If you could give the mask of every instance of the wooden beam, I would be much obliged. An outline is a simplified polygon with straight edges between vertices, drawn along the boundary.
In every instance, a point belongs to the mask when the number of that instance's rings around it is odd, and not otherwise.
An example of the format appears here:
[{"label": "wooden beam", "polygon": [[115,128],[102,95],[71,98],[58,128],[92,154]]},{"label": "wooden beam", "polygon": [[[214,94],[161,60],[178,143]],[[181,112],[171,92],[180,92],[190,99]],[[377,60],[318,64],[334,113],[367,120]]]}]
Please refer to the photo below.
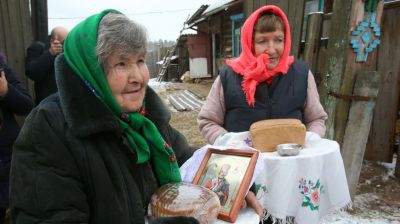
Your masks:
[{"label": "wooden beam", "polygon": [[306,0],[298,0],[294,1],[292,0],[288,0],[287,3],[288,4],[287,9],[285,12],[288,18],[290,24],[291,38],[291,55],[293,55],[297,60],[299,57],[300,47],[302,36],[302,32],[304,16],[305,4]]},{"label": "wooden beam", "polygon": [[[364,154],[374,110],[375,105],[375,101],[352,101],[349,116],[349,120],[346,127],[343,145],[341,150],[351,197],[354,199],[364,156]],[[353,95],[371,97],[376,97],[378,93],[379,83],[379,77],[377,71],[367,71],[365,72],[359,72],[356,77],[355,85]]]},{"label": "wooden beam", "polygon": [[334,1],[333,8],[333,13],[330,22],[330,33],[327,52],[327,60],[325,72],[322,77],[322,82],[319,87],[319,91],[325,110],[328,114],[328,118],[326,122],[326,128],[327,128],[325,136],[330,139],[334,139],[334,125],[336,109],[336,98],[328,94],[331,92],[338,92],[341,84],[342,76],[347,58],[346,52],[350,43],[348,35],[350,23],[351,7],[351,1]]}]

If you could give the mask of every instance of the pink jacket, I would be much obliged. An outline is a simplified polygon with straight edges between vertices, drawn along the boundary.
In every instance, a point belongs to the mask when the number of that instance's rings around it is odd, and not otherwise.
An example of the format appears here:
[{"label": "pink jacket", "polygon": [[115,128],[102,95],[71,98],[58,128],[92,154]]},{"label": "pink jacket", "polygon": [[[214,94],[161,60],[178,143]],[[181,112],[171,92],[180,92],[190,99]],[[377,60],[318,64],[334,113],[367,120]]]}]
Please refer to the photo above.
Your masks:
[{"label": "pink jacket", "polygon": [[[211,145],[221,133],[228,132],[223,128],[225,111],[225,105],[224,92],[219,75],[214,82],[207,98],[206,102],[199,112],[197,120],[201,133]],[[315,132],[316,133],[323,137],[325,133],[325,121],[328,117],[320,102],[314,77],[311,71],[309,71],[308,78],[307,98],[304,107],[304,121],[307,131]]]}]

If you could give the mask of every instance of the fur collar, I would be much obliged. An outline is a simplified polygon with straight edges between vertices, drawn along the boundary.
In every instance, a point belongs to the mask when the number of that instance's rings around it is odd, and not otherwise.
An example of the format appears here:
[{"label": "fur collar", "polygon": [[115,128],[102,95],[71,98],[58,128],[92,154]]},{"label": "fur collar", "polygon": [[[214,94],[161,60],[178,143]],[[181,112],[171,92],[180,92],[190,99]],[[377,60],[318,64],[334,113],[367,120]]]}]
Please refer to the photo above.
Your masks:
[{"label": "fur collar", "polygon": [[[81,80],[68,65],[63,55],[61,55],[56,58],[55,65],[55,75],[60,97],[61,107],[69,127],[76,136],[84,137],[103,132],[115,132],[121,136],[122,130],[117,120],[108,108],[90,92]],[[145,99],[146,111],[146,117],[150,119],[159,129],[163,126],[168,125],[171,116],[169,111],[165,106],[154,90],[149,87],[148,86]]]}]

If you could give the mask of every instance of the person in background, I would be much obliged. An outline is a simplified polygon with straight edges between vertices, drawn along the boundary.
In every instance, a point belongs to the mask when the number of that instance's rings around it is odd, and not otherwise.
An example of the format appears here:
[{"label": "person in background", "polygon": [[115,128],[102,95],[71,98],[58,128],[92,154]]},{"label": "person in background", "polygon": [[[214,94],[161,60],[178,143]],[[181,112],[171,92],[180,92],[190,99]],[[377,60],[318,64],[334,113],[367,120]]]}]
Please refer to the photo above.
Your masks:
[{"label": "person in background", "polygon": [[[148,86],[149,72],[145,63],[147,36],[144,28],[116,10],[109,9],[89,17],[72,29],[64,43],[64,54],[60,54],[55,60],[55,70],[58,92],[50,96],[36,107],[29,115],[15,144],[12,163],[11,182],[11,215],[14,223],[80,223],[103,224],[117,223],[130,224],[144,224],[150,198],[157,188],[168,183],[181,181],[178,165],[186,161],[193,153],[183,135],[169,125],[170,113],[156,93]],[[193,218],[180,216],[180,223],[198,223]],[[154,223],[176,223],[174,218],[165,218],[161,221],[156,219]]]},{"label": "person in background", "polygon": [[325,132],[325,122],[327,115],[321,104],[313,75],[306,64],[289,55],[291,47],[291,40],[289,23],[286,16],[280,8],[270,5],[262,7],[251,14],[243,25],[241,33],[241,40],[242,54],[237,58],[227,60],[225,65],[221,68],[219,75],[214,82],[206,101],[198,115],[198,125],[203,135],[211,145],[218,139],[218,143],[223,138],[232,137],[235,133],[249,131],[251,124],[260,120],[282,118],[292,118],[301,120],[305,125],[307,130],[323,136]]},{"label": "person in background", "polygon": [[44,43],[39,41],[35,42],[30,46],[28,47],[27,51],[25,68],[27,77],[34,81],[35,92],[36,98],[35,103],[38,104],[45,98],[51,94],[57,91],[56,81],[55,80],[54,61],[57,55],[63,52],[63,43],[69,31],[63,27],[59,26],[52,29],[50,36],[49,47]]},{"label": "person in background", "polygon": [[0,52],[0,128],[0,224],[4,223],[6,211],[9,206],[9,182],[10,168],[12,153],[12,149],[14,142],[18,135],[20,128],[14,116],[15,115],[27,115],[33,107],[33,103],[31,97],[18,80],[11,68],[7,64],[5,55]]}]

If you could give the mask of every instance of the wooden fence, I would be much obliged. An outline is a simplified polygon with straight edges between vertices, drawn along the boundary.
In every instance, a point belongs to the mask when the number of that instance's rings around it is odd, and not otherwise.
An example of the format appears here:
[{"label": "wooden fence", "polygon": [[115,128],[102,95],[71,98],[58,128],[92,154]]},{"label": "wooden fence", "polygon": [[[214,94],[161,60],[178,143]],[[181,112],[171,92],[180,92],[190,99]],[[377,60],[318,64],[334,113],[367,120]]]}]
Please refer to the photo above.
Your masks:
[{"label": "wooden fence", "polygon": [[29,1],[23,0],[0,0],[0,51],[6,54],[10,67],[15,71],[18,77],[17,77],[32,94],[33,92],[32,85],[29,85],[25,73],[24,65],[25,63],[25,56],[26,48],[33,42],[32,30],[32,26],[29,5]]},{"label": "wooden fence", "polygon": [[46,41],[48,32],[47,13],[47,0],[0,0],[0,51],[6,54],[9,66],[14,70],[18,78],[29,92],[34,99],[34,95],[33,82],[28,79],[25,74],[25,60],[26,50],[31,43],[37,40]]},{"label": "wooden fence", "polygon": [[384,12],[382,18],[382,30],[381,43],[378,48],[377,69],[380,75],[380,83],[379,92],[375,107],[374,114],[366,151],[365,158],[369,160],[388,162],[392,161],[396,122],[398,118],[400,85],[400,66],[399,62],[400,58],[400,1],[387,3],[384,8]]},{"label": "wooden fence", "polygon": [[[365,159],[379,161],[390,162],[392,161],[395,132],[395,125],[398,118],[400,85],[400,67],[398,61],[400,57],[400,52],[399,48],[400,44],[400,33],[398,29],[400,26],[400,1],[385,3],[382,16],[381,29],[382,33],[380,39],[381,43],[378,48],[375,58],[370,60],[368,66],[373,70],[377,70],[380,78],[379,93],[376,101],[376,105],[365,154]],[[316,79],[318,85],[321,85],[322,75],[327,73],[326,63],[328,62],[327,54],[330,28],[331,14],[313,13],[308,15],[306,35],[304,46],[304,51],[300,52],[300,57],[308,63]]]}]

